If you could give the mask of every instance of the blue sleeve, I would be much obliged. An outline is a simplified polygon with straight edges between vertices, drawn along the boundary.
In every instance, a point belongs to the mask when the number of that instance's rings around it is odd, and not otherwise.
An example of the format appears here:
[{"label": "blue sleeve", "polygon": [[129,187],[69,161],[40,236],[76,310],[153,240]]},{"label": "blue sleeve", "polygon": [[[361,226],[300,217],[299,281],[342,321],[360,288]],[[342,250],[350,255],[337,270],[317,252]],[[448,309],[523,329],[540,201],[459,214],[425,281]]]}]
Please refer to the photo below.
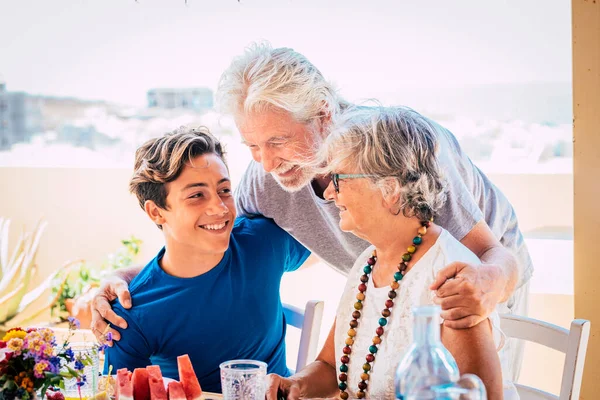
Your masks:
[{"label": "blue sleeve", "polygon": [[[243,237],[250,238],[247,244],[252,246],[262,247],[269,250],[269,257],[272,257],[272,265],[281,272],[288,272],[297,270],[309,256],[311,252],[287,232],[276,224],[275,221],[269,218],[261,217],[250,218],[247,216],[242,216],[237,218],[236,225],[241,228],[237,233],[238,237]],[[280,269],[283,265],[283,271]],[[236,228],[234,226],[234,233]]]},{"label": "blue sleeve", "polygon": [[310,256],[311,252],[287,232],[281,229],[281,236],[284,243],[282,247],[287,250],[284,253],[285,257],[284,264],[284,271],[289,272],[297,270],[306,260]]},{"label": "blue sleeve", "polygon": [[113,346],[106,348],[103,375],[108,374],[109,365],[112,365],[112,372],[114,375],[119,368],[126,368],[132,371],[136,368],[144,368],[151,364],[150,358],[151,352],[146,338],[142,333],[141,329],[132,316],[130,311],[122,308],[118,304],[114,304],[114,311],[125,319],[128,325],[127,329],[123,329],[113,326],[120,334],[122,338],[118,341],[113,341]]}]

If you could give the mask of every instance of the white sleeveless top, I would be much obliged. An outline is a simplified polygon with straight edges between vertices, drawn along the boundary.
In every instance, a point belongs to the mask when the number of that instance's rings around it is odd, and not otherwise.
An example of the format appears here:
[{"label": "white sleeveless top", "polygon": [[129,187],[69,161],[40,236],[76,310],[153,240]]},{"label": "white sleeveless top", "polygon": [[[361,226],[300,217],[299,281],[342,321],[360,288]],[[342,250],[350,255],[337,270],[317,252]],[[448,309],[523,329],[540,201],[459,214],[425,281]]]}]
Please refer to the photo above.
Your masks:
[{"label": "white sleeveless top", "polygon": [[[450,235],[446,230],[442,231],[436,242],[408,272],[401,281],[388,322],[384,329],[384,333],[373,363],[368,384],[367,399],[394,399],[394,377],[396,368],[405,351],[412,342],[412,307],[433,304],[434,292],[428,289],[438,271],[450,263],[456,261],[480,265],[480,260],[467,248]],[[381,316],[381,312],[385,307],[384,303],[388,299],[389,285],[375,289],[371,278],[367,284],[366,297],[363,304],[348,368],[348,391],[352,400],[357,392],[363,365]],[[350,273],[337,310],[335,336],[335,347],[336,363],[338,374],[341,363],[342,351],[345,344],[354,306],[363,269],[374,248],[370,246],[357,259]],[[508,358],[503,350],[504,335],[499,328],[499,314],[495,312],[489,317],[493,327],[493,334],[498,350],[504,376],[509,377]],[[505,380],[504,389],[505,399],[519,399],[515,386]]]}]

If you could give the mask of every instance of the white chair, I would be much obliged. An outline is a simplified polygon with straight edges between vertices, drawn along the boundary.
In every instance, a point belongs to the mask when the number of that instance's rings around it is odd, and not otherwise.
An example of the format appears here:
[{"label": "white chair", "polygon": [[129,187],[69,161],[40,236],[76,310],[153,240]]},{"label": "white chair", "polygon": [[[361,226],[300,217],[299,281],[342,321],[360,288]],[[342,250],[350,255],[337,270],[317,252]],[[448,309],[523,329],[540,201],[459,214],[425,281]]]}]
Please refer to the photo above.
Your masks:
[{"label": "white chair", "polygon": [[579,398],[586,353],[590,331],[590,321],[581,319],[572,320],[570,330],[545,322],[525,317],[505,314],[501,316],[501,329],[508,337],[520,339],[540,344],[566,354],[561,384],[560,397],[528,386],[515,383],[518,392],[521,400],[578,400]]},{"label": "white chair", "polygon": [[295,327],[301,329],[301,333],[299,347],[297,362],[295,371],[299,371],[309,363],[315,360],[319,338],[322,319],[324,306],[324,301],[311,300],[307,302],[304,310],[288,304],[283,304],[284,313],[287,324]]}]

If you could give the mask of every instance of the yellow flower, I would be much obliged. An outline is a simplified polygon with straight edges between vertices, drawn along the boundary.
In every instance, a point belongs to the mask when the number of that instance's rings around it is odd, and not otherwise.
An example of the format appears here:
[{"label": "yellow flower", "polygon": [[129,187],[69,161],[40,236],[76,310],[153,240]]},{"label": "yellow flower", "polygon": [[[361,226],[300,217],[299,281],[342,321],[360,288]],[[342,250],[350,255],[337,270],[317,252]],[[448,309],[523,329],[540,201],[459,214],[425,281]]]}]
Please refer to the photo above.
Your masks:
[{"label": "yellow flower", "polygon": [[54,333],[51,329],[47,328],[43,328],[38,331],[41,335],[42,336],[44,341],[48,343],[51,343],[54,339]]},{"label": "yellow flower", "polygon": [[43,360],[35,364],[34,369],[34,375],[38,378],[42,378],[44,375],[44,370],[45,372],[48,368],[49,363]]},{"label": "yellow flower", "polygon": [[53,350],[54,350],[52,346],[48,345],[47,345],[43,352],[44,354],[45,355],[49,357],[53,355]]},{"label": "yellow flower", "polygon": [[22,349],[23,345],[23,340],[19,338],[16,337],[11,339],[7,342],[7,348],[14,352],[19,351]]},{"label": "yellow flower", "polygon": [[6,333],[3,338],[2,341],[7,342],[11,339],[14,338],[24,339],[27,334],[26,331],[25,331],[20,328],[13,328]]}]

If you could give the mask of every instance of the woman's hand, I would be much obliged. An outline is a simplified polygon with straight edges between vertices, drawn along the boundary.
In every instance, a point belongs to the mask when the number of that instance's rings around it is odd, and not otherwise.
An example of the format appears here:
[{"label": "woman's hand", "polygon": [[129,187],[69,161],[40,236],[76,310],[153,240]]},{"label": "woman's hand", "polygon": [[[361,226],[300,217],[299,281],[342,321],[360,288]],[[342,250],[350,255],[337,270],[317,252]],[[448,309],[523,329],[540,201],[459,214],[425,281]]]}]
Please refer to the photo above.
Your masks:
[{"label": "woman's hand", "polygon": [[283,399],[292,400],[299,400],[301,394],[299,384],[295,381],[293,379],[285,378],[275,374],[269,374],[266,378],[266,400],[279,400]]}]

